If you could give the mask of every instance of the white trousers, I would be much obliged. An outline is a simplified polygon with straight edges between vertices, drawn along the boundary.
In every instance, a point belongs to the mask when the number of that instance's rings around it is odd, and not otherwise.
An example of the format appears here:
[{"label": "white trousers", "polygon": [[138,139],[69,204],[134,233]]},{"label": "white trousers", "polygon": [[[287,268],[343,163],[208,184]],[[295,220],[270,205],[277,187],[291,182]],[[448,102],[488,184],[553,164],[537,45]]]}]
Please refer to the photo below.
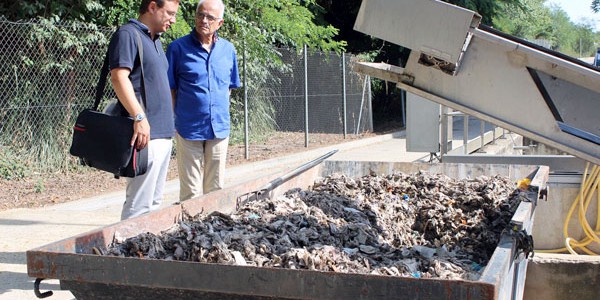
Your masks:
[{"label": "white trousers", "polygon": [[123,220],[141,215],[155,210],[159,208],[162,202],[164,190],[172,148],[172,139],[152,139],[148,145],[148,163],[147,172],[143,175],[132,178],[127,178],[126,198],[121,215],[121,220]]},{"label": "white trousers", "polygon": [[224,185],[225,170],[229,138],[209,140],[187,140],[176,134],[176,153],[180,186],[180,201],[188,200],[216,190],[222,189]]}]

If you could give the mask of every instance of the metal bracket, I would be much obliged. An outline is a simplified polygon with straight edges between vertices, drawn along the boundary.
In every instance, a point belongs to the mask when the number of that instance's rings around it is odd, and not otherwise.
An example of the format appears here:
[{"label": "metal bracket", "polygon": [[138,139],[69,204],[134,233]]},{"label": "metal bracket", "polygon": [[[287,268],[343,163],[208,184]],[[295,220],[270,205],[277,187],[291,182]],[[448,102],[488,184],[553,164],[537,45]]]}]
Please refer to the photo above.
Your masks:
[{"label": "metal bracket", "polygon": [[542,188],[539,191],[539,198],[540,200],[544,200],[547,201],[548,192],[548,188],[547,186]]},{"label": "metal bracket", "polygon": [[44,278],[36,278],[35,282],[34,283],[34,292],[37,297],[41,299],[49,297],[53,295],[53,293],[52,291],[48,291],[41,293],[39,287],[42,280],[44,280]]},{"label": "metal bracket", "polygon": [[514,259],[516,263],[523,259],[526,259],[531,256],[532,258],[534,255],[534,243],[532,235],[530,235],[524,230],[516,230],[512,229],[514,230],[510,230],[508,234],[516,240],[516,245]]},{"label": "metal bracket", "polygon": [[441,155],[438,155],[438,154],[434,152],[430,152],[429,158],[428,161],[429,163],[433,163],[434,161],[441,162]]}]

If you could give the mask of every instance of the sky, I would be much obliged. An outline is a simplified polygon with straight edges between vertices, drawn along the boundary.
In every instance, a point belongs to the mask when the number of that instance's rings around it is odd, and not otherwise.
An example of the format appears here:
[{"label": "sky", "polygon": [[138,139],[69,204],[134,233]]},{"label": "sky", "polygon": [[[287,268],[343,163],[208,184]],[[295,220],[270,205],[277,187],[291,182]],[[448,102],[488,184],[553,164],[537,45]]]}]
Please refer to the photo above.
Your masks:
[{"label": "sky", "polygon": [[567,13],[573,23],[578,24],[583,23],[587,23],[591,20],[592,25],[595,25],[595,31],[600,31],[600,13],[593,13],[590,7],[593,0],[548,0],[545,5],[552,3],[556,4]]}]

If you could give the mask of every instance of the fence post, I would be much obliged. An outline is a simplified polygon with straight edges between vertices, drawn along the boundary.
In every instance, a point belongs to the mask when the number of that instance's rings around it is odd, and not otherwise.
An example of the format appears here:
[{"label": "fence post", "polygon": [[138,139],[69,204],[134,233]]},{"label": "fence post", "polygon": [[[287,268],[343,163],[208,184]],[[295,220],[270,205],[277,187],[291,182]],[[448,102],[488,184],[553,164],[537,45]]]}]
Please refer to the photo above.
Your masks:
[{"label": "fence post", "polygon": [[406,91],[404,90],[400,90],[401,101],[401,105],[402,115],[401,114],[402,120],[402,126],[406,128]]},{"label": "fence post", "polygon": [[485,143],[484,144],[485,128],[485,121],[482,119],[480,119],[480,148],[476,151],[479,153],[485,153],[485,151],[483,150]]},{"label": "fence post", "polygon": [[448,117],[449,108],[446,106],[442,106],[441,122],[440,147],[440,160],[447,154],[448,150],[448,139],[449,115]]},{"label": "fence post", "polygon": [[469,154],[468,150],[468,146],[469,128],[469,115],[465,114],[463,114],[463,153],[465,154]]},{"label": "fence post", "polygon": [[247,75],[247,69],[246,52],[245,39],[243,42],[243,75],[244,97],[244,134],[245,154],[245,158],[249,160],[249,121],[248,98]]},{"label": "fence post", "polygon": [[343,134],[345,140],[347,137],[347,103],[346,82],[346,63],[345,54],[343,51],[342,53],[341,61],[342,65],[342,86],[343,108]]},{"label": "fence post", "polygon": [[367,84],[367,108],[369,112],[370,117],[369,118],[369,131],[370,129],[372,133],[374,129],[373,126],[373,118],[372,99],[372,94],[371,85],[370,76],[366,76]]},{"label": "fence post", "polygon": [[[365,94],[367,89],[367,85],[370,83],[369,76],[365,76],[365,80],[363,83],[363,89],[361,95],[361,102],[360,106],[358,119],[356,127],[355,134],[357,135],[359,134],[360,126],[363,110],[365,99]],[[370,94],[370,89],[369,90],[369,96]],[[369,87],[370,88],[370,84]]]},{"label": "fence post", "polygon": [[308,147],[309,143],[309,126],[308,121],[309,123],[308,100],[309,100],[308,93],[308,66],[307,59],[308,61],[307,49],[307,45],[304,45],[304,83],[305,105],[305,147]]},{"label": "fence post", "polygon": [[506,139],[506,129],[502,128],[502,133],[500,137],[498,138],[501,139]]}]

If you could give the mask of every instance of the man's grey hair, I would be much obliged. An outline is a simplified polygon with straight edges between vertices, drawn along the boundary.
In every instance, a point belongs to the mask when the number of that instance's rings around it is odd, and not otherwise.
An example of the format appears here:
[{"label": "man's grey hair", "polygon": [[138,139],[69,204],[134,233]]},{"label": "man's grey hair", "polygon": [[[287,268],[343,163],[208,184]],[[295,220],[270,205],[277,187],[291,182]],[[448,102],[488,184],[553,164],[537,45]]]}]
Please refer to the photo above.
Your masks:
[{"label": "man's grey hair", "polygon": [[[221,8],[221,12],[219,18],[223,18],[224,16],[225,6],[222,0],[213,0],[217,2],[217,3]],[[199,0],[196,10],[196,11],[200,11],[199,10],[203,3],[207,1],[208,0]]]}]

